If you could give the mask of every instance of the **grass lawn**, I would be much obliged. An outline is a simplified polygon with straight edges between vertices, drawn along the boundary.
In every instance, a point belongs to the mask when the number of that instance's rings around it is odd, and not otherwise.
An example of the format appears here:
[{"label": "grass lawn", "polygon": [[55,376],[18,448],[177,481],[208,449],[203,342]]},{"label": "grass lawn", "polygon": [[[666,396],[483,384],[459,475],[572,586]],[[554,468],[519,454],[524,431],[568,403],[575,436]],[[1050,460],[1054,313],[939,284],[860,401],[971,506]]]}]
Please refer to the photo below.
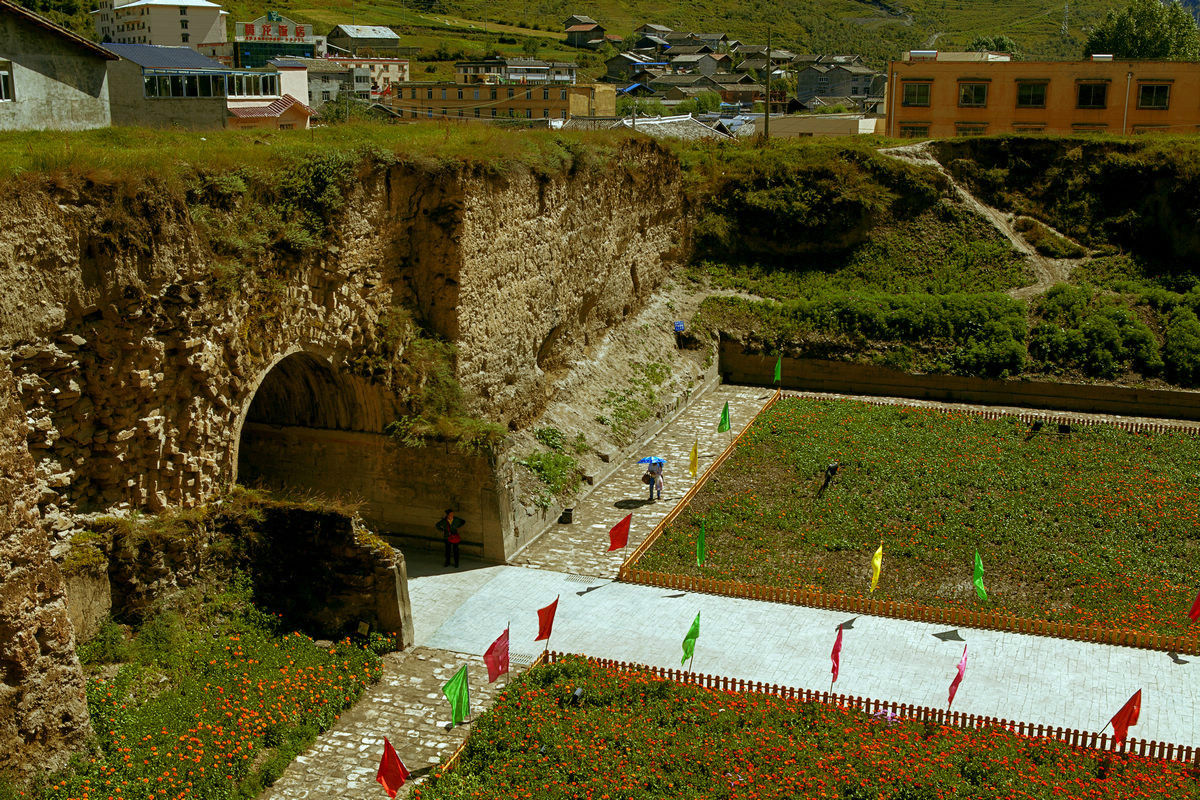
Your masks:
[{"label": "grass lawn", "polygon": [[[875,598],[914,601],[935,606],[989,609],[1025,617],[1177,635],[1190,629],[1186,613],[1200,586],[1194,568],[1200,533],[1200,439],[1174,434],[1132,434],[1101,426],[1074,431],[1068,438],[1044,433],[1026,441],[1028,426],[1016,420],[983,421],[971,414],[791,398],[781,400],[755,423],[738,449],[636,566],[641,569],[861,596],[868,595],[872,554],[883,541],[883,569]],[[971,581],[975,549],[981,553],[990,603],[978,599]],[[823,496],[818,496],[825,466],[833,458],[843,463],[841,472]],[[703,520],[709,557],[702,568],[695,565],[696,539]]]},{"label": "grass lawn", "polygon": [[[97,738],[94,756],[74,759],[69,769],[32,790],[35,800],[159,800],[190,798],[217,800],[254,797],[279,776],[290,762],[337,719],[379,675],[382,663],[373,651],[345,640],[324,648],[302,634],[279,631],[276,619],[250,605],[248,584],[208,597],[193,589],[144,623],[131,639],[112,622],[78,651],[87,672],[87,703]],[[376,645],[391,645],[380,636]]]},{"label": "grass lawn", "polygon": [[[934,800],[938,798],[1196,798],[1200,788],[1185,765],[1168,765],[1139,758],[1079,752],[1051,740],[1021,737],[1001,728],[962,730],[914,721],[889,722],[860,712],[751,693],[742,694],[671,683],[645,673],[609,671],[576,658],[528,671],[475,723],[458,768],[417,788],[413,800],[617,798],[632,800],[668,798],[837,798],[841,800]],[[578,708],[563,704],[577,687],[584,691]]]}]

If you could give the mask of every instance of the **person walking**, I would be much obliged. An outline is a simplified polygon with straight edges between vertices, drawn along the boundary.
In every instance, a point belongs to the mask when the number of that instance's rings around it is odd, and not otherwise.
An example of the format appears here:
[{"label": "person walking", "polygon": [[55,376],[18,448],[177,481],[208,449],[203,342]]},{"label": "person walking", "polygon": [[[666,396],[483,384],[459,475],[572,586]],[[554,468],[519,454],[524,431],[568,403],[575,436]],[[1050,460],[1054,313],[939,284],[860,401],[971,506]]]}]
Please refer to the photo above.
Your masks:
[{"label": "person walking", "polygon": [[461,535],[458,530],[466,523],[460,518],[456,518],[453,509],[446,509],[443,518],[436,523],[435,527],[442,532],[445,550],[444,566],[451,566],[452,561],[455,568],[459,568]]},{"label": "person walking", "polygon": [[655,461],[648,465],[647,471],[651,478],[649,485],[649,500],[653,502],[657,491],[657,497],[660,501],[663,487],[663,473],[664,463],[661,461]]}]

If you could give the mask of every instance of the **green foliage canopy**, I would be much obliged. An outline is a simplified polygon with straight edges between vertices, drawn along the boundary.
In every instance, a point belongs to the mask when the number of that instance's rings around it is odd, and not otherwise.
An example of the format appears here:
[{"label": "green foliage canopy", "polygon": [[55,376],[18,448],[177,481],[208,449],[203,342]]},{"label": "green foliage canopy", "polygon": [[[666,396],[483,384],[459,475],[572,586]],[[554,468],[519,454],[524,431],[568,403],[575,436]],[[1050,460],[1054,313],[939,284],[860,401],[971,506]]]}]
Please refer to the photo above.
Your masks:
[{"label": "green foliage canopy", "polygon": [[1131,0],[1124,9],[1110,10],[1102,22],[1089,35],[1084,50],[1085,57],[1097,53],[1110,54],[1118,58],[1184,60],[1200,59],[1200,31],[1191,13],[1175,0],[1164,4],[1158,0]]}]

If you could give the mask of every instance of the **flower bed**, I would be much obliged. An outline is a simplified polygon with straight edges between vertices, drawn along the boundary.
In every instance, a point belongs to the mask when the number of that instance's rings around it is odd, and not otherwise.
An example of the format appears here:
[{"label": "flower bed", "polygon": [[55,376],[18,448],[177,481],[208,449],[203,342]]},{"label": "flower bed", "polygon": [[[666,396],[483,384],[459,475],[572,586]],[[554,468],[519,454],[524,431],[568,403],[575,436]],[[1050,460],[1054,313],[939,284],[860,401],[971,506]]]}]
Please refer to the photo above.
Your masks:
[{"label": "flower bed", "polygon": [[[930,606],[994,611],[1004,615],[1169,635],[1191,632],[1186,614],[1198,589],[1189,566],[1196,554],[1195,532],[1200,521],[1200,439],[1177,434],[1135,434],[1100,425],[1075,430],[1066,438],[1045,431],[1028,439],[1029,426],[1014,419],[984,420],[970,414],[909,407],[786,398],[767,411],[743,437],[740,446],[634,566],[643,570],[863,597],[869,594],[872,554],[883,541],[883,570],[875,599],[910,601]],[[982,556],[989,602],[980,600],[971,581],[976,548]],[[824,467],[833,458],[844,465],[834,482],[819,496]],[[701,520],[706,525],[707,561],[697,568],[695,550]]]},{"label": "flower bed", "polygon": [[[278,634],[274,618],[251,607],[246,590],[187,607],[186,622],[178,611],[164,611],[147,621],[130,642],[116,626],[109,624],[93,642],[80,648],[89,673],[86,695],[99,750],[92,759],[76,759],[68,770],[34,792],[48,800],[163,800],[193,798],[212,800],[253,797],[282,773],[283,769],[378,677],[382,666],[376,652],[345,640],[323,648],[301,633]],[[381,636],[372,645],[381,650],[389,648]]]},{"label": "flower bed", "polygon": [[[1200,787],[1184,765],[1076,749],[1055,741],[1021,736],[997,727],[967,730],[914,721],[890,722],[863,712],[761,694],[727,692],[666,681],[643,672],[608,670],[573,657],[526,672],[476,723],[456,768],[415,789],[414,800],[553,798],[810,798],[931,800],[946,797],[1029,798],[1200,798]],[[572,706],[568,700],[576,688],[584,689],[580,705]]]}]

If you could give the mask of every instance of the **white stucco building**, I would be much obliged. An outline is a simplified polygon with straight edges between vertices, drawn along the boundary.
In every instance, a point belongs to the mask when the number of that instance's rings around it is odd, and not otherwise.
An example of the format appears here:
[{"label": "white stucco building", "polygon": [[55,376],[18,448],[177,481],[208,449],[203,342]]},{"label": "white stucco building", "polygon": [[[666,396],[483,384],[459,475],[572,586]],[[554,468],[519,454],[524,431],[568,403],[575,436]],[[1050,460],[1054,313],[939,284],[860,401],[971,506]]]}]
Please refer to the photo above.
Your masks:
[{"label": "white stucco building", "polygon": [[223,43],[228,41],[226,18],[228,14],[221,6],[208,0],[108,0],[100,0],[99,8],[92,13],[97,33],[103,42],[195,47],[201,44]]}]

